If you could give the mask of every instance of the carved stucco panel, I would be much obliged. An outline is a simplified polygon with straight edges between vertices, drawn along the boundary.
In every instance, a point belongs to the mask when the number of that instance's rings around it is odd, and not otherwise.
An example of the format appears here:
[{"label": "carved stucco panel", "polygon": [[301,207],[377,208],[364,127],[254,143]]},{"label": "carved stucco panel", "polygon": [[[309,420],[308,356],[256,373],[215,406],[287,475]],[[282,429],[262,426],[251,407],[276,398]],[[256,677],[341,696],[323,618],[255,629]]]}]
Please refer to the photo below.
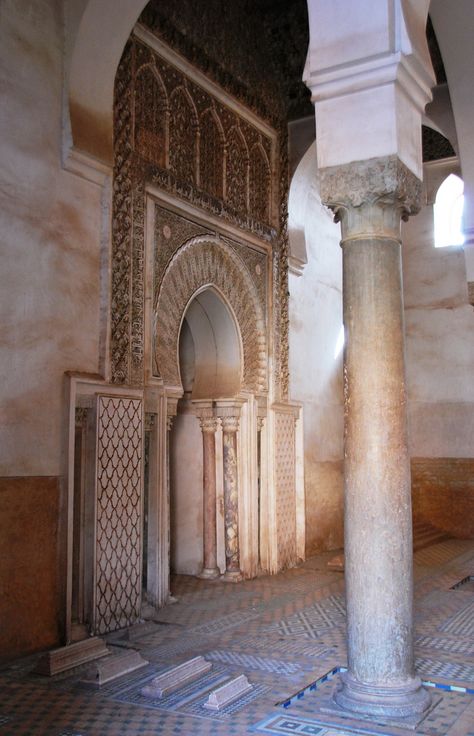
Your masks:
[{"label": "carved stucco panel", "polygon": [[154,309],[156,326],[154,352],[155,362],[158,373],[166,385],[180,387],[178,355],[180,329],[185,311],[192,297],[200,290],[208,286],[213,286],[224,296],[235,316],[242,340],[243,360],[243,388],[257,393],[267,388],[267,345],[264,320],[265,308],[261,303],[257,290],[245,265],[229,246],[216,236],[198,236],[185,243],[172,258],[166,270],[157,294]]}]

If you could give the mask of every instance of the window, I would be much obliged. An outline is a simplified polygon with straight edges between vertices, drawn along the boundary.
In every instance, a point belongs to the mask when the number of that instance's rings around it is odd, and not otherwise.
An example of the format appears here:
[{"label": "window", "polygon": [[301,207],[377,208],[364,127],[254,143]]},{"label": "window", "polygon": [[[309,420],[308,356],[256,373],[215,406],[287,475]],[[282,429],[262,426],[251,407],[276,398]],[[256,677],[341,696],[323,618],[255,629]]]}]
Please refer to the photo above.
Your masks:
[{"label": "window", "polygon": [[457,176],[451,173],[441,185],[438,190],[434,206],[434,225],[435,247],[454,246],[464,244],[464,235],[462,231],[462,220],[464,201],[464,182]]}]

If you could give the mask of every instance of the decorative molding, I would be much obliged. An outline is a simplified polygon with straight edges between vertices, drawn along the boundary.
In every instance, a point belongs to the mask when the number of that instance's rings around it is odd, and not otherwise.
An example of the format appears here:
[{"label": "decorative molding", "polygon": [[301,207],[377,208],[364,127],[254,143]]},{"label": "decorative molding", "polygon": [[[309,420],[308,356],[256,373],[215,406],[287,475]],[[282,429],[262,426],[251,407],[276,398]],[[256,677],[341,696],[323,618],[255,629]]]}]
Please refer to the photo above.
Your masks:
[{"label": "decorative molding", "polygon": [[92,156],[73,147],[70,147],[63,163],[63,168],[67,171],[75,175],[100,187],[104,187],[107,180],[112,174],[112,167],[108,166]]}]

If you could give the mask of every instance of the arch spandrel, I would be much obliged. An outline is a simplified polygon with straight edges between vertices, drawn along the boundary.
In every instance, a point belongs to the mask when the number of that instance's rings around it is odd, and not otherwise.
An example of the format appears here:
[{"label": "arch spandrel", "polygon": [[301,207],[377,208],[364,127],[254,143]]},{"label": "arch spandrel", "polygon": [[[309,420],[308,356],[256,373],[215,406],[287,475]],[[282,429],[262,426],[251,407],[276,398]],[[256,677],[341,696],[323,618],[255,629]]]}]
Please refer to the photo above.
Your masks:
[{"label": "arch spandrel", "polygon": [[183,244],[169,263],[162,280],[154,307],[155,332],[154,337],[154,360],[157,372],[167,386],[177,388],[181,386],[179,367],[179,338],[183,316],[193,297],[204,288],[213,287],[220,293],[233,314],[241,336],[243,365],[242,378],[242,388],[254,392],[260,392],[267,388],[267,350],[264,315],[264,307],[245,265],[235,253],[218,237],[198,236]]}]

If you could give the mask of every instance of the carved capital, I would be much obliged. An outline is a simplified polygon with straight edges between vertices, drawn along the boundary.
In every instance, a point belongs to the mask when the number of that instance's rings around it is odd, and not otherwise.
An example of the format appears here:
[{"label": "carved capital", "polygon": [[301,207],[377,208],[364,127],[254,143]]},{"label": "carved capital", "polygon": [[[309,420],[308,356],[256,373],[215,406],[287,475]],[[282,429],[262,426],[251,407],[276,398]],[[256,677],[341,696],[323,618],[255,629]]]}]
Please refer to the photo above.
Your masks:
[{"label": "carved capital", "polygon": [[474,282],[470,280],[467,284],[468,288],[468,298],[469,302],[473,307],[474,305]]},{"label": "carved capital", "polygon": [[201,429],[203,433],[216,433],[219,423],[219,418],[212,416],[200,416],[199,419]]},{"label": "carved capital", "polygon": [[156,414],[154,413],[149,412],[145,412],[145,431],[149,432],[152,431],[155,425],[156,418]]},{"label": "carved capital", "polygon": [[86,426],[88,414],[88,409],[83,407],[75,407],[75,426],[83,428]]},{"label": "carved capital", "polygon": [[334,219],[341,222],[343,240],[348,238],[387,237],[400,239],[400,220],[407,220],[409,216],[417,213],[421,207],[422,183],[397,156],[394,155],[320,169],[321,200],[334,212]]},{"label": "carved capital", "polygon": [[223,432],[226,434],[236,433],[239,428],[239,416],[221,416],[222,428]]},{"label": "carved capital", "polygon": [[241,408],[244,402],[239,399],[229,399],[227,400],[221,400],[216,403],[216,410],[217,416],[221,418],[223,433],[234,433],[238,431]]},{"label": "carved capital", "polygon": [[266,417],[264,416],[257,416],[257,432],[258,432],[262,431]]}]

